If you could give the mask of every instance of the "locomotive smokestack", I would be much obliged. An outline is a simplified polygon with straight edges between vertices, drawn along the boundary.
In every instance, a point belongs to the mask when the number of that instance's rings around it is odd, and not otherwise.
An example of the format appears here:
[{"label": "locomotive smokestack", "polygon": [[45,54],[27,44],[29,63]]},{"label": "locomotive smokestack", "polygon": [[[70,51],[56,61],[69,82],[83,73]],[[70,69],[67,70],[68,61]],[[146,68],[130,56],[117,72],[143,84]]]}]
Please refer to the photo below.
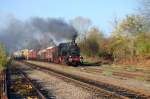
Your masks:
[{"label": "locomotive smokestack", "polygon": [[75,42],[76,40],[77,34],[73,35],[72,39],[72,43],[77,43]]}]

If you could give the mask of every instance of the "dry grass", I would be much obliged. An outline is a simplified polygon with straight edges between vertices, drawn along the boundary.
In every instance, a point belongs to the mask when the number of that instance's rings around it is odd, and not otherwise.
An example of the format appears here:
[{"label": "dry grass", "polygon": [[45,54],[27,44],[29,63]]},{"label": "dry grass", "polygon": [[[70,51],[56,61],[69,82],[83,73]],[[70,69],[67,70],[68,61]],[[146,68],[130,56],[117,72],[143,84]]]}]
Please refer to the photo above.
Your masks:
[{"label": "dry grass", "polygon": [[102,75],[107,76],[112,76],[112,72],[110,71],[104,71],[103,70]]}]

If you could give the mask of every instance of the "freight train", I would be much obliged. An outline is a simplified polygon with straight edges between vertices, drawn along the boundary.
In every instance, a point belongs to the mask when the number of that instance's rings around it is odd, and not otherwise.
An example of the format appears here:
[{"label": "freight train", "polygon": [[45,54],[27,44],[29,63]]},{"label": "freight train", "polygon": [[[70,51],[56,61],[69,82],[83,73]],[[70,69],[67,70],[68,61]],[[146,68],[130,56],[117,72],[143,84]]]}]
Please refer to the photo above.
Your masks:
[{"label": "freight train", "polygon": [[26,49],[15,52],[14,53],[13,55],[14,59],[20,60],[24,59],[29,60],[33,60],[44,61],[56,63],[60,64],[64,64],[76,66],[81,65],[83,62],[83,58],[84,57],[80,56],[80,49],[76,42],[74,41],[76,40],[72,40],[72,42],[62,43],[61,43],[57,46],[52,47],[48,47],[48,48],[37,51],[35,50],[30,50]]}]

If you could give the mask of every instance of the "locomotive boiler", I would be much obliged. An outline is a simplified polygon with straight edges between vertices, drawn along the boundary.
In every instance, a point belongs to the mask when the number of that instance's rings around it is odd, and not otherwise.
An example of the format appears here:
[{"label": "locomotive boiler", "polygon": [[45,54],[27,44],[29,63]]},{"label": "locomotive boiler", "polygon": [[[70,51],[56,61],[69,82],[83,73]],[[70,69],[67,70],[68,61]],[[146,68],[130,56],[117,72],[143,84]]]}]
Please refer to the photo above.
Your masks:
[{"label": "locomotive boiler", "polygon": [[73,38],[72,42],[65,43],[61,43],[57,46],[55,47],[53,52],[52,53],[53,58],[52,61],[56,63],[60,63],[65,64],[72,65],[76,66],[82,64],[83,62],[83,58],[84,57],[80,56],[80,49],[74,39]]}]

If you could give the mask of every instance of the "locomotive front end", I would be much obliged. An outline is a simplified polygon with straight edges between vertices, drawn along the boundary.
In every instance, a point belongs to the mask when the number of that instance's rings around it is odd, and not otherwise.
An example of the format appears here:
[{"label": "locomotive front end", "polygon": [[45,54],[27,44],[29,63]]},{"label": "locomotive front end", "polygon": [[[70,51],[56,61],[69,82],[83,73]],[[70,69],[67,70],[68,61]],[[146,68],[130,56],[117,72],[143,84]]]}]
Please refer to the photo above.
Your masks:
[{"label": "locomotive front end", "polygon": [[74,65],[79,65],[83,63],[83,58],[84,57],[80,56],[80,50],[76,43],[72,43],[70,46],[69,51],[69,55],[68,60],[69,64]]}]

